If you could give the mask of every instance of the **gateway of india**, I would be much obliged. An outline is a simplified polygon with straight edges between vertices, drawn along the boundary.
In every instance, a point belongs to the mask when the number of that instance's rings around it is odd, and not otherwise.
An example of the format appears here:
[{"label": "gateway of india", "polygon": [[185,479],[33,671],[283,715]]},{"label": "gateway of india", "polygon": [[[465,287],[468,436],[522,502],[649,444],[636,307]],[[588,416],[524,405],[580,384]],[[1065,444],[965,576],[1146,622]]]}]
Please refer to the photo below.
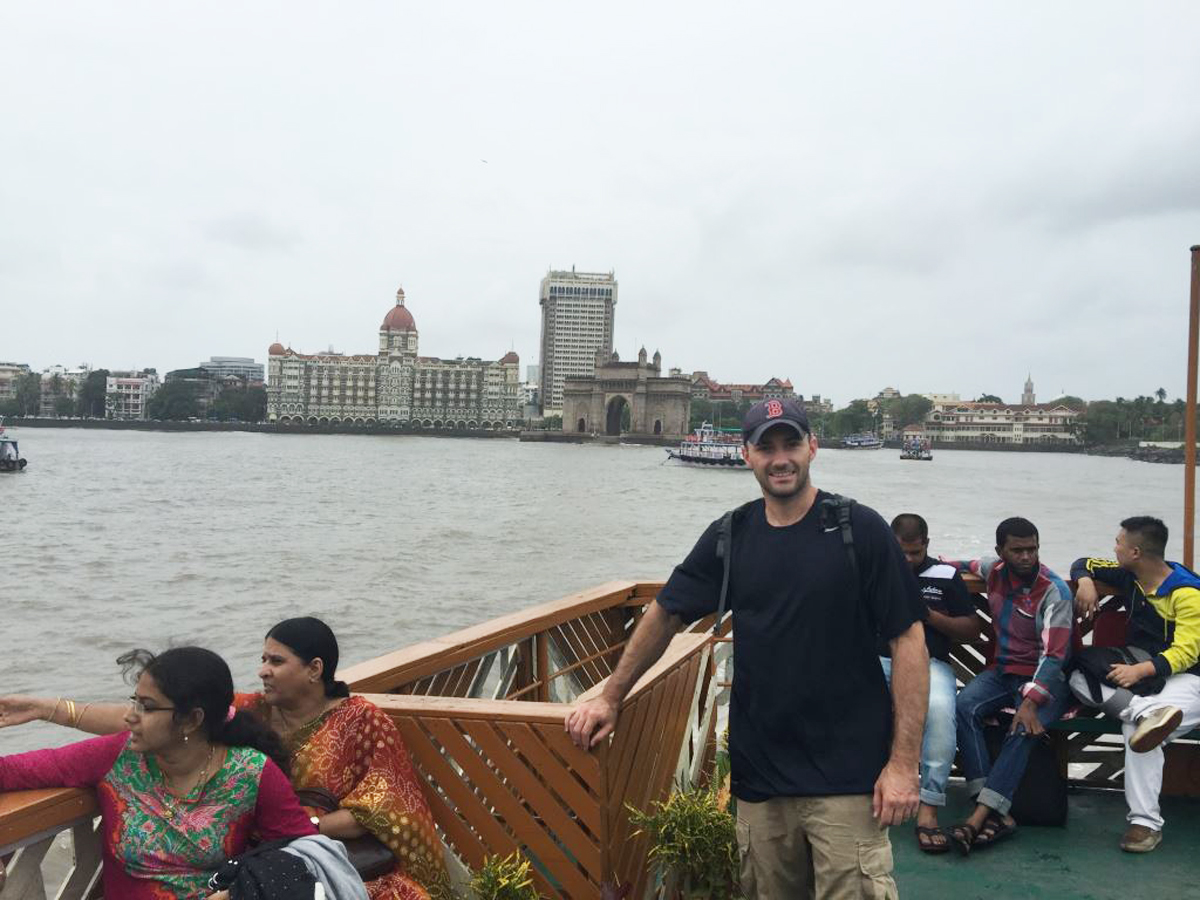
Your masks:
[{"label": "gateway of india", "polygon": [[471,357],[448,360],[418,356],[418,330],[401,288],[380,327],[378,353],[369,355],[301,354],[276,342],[268,348],[268,421],[286,425],[329,426],[345,425],[364,426],[387,425],[421,429],[488,430],[513,429],[521,426],[522,402],[519,387],[519,356],[511,351],[495,362]]}]

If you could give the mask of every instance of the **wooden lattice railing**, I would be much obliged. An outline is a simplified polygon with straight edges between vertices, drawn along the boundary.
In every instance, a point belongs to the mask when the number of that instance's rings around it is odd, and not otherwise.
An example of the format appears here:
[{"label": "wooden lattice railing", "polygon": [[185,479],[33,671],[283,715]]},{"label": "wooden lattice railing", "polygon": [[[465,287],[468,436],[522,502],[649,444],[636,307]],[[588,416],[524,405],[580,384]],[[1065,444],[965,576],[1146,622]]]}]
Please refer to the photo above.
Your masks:
[{"label": "wooden lattice railing", "polygon": [[[82,900],[92,895],[100,876],[101,845],[96,829],[97,806],[93,792],[73,789],[52,789],[0,794],[0,859],[6,859],[7,877],[0,893],[0,900],[44,900],[48,889],[43,878],[43,862],[52,849],[59,858],[49,866],[58,876],[50,886],[52,896],[60,900]],[[69,833],[69,847],[56,846],[56,839],[63,833]]]},{"label": "wooden lattice railing", "polygon": [[598,690],[611,671],[644,608],[662,586],[658,583],[613,582],[588,591],[411,647],[350,668],[342,675],[356,692],[363,692],[394,719],[422,776],[433,815],[449,849],[470,867],[479,867],[486,856],[521,851],[533,861],[538,891],[551,898],[593,898],[605,884],[633,886],[632,898],[641,896],[647,883],[646,839],[630,827],[627,804],[642,808],[666,797],[674,783],[690,784],[703,776],[703,762],[712,756],[719,688],[706,621],[675,637],[663,658],[640,679],[624,702],[615,736],[588,752],[574,747],[563,730],[570,703]]}]

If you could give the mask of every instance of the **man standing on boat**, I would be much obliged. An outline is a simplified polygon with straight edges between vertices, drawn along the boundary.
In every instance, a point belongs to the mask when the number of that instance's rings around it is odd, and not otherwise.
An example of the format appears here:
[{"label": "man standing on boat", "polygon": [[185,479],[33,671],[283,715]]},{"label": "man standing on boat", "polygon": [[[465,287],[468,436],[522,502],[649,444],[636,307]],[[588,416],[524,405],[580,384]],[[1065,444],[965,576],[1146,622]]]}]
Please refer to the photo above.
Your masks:
[{"label": "man standing on boat", "polygon": [[[946,788],[956,753],[955,707],[957,690],[956,676],[950,662],[951,643],[969,643],[979,638],[984,622],[976,613],[975,606],[957,568],[929,556],[928,526],[924,518],[912,512],[894,517],[891,528],[916,577],[925,607],[925,641],[929,656],[929,701],[922,744],[920,770],[920,804],[917,817],[916,835],[919,848],[925,853],[938,854],[950,851],[949,838],[938,826],[938,809],[946,805]],[[880,647],[882,664],[890,681],[892,661],[888,647]]]},{"label": "man standing on boat", "polygon": [[[845,527],[823,515],[832,496],[816,489],[808,473],[818,448],[803,408],[793,400],[769,400],[751,407],[743,422],[743,454],[764,495],[734,512],[729,550],[728,606],[732,613],[735,667],[730,715],[731,786],[737,805],[742,890],[748,898],[822,898],[897,897],[887,827],[913,817],[918,804],[918,765],[928,688],[928,662],[915,579],[885,521],[862,505],[841,506],[850,516]],[[566,727],[577,746],[591,747],[614,731],[621,701],[683,625],[718,611],[725,566],[717,554],[721,519],[712,523],[645,613],[600,697],[580,704],[567,715]],[[889,644],[893,661],[893,693],[889,693],[875,648],[881,638]]]},{"label": "man standing on boat", "polygon": [[[958,695],[956,708],[958,745],[969,792],[977,795],[975,809],[965,822],[949,830],[954,842],[964,856],[973,848],[991,845],[1015,833],[1017,824],[1010,814],[1013,797],[1025,771],[1034,740],[1065,711],[1070,695],[1063,672],[1071,647],[1074,619],[1071,592],[1063,580],[1039,561],[1039,532],[1028,519],[1014,517],[1003,520],[996,528],[997,556],[956,564],[985,580],[995,642],[994,659]],[[990,759],[983,733],[985,719],[1012,705],[1017,709],[995,762]]]},{"label": "man standing on boat", "polygon": [[[1070,571],[1078,584],[1076,602],[1082,615],[1090,619],[1098,603],[1097,581],[1123,596],[1127,607],[1126,648],[1138,662],[1112,665],[1106,677],[1109,684],[1099,686],[1103,709],[1121,720],[1126,744],[1124,779],[1129,823],[1119,846],[1129,852],[1151,852],[1161,843],[1163,823],[1159,802],[1163,776],[1163,743],[1200,725],[1200,576],[1181,565],[1164,560],[1169,529],[1161,520],[1145,515],[1122,520],[1114,548],[1115,560],[1087,558],[1077,560]],[[1077,697],[1091,705],[1096,705],[1083,672],[1075,671],[1069,682]]]}]

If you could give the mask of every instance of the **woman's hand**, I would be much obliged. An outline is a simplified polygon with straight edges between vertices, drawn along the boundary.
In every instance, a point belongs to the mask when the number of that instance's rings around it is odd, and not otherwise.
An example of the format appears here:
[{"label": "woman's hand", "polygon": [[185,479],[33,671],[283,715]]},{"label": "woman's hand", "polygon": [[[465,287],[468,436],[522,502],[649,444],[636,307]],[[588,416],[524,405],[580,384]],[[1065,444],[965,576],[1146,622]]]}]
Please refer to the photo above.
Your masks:
[{"label": "woman's hand", "polygon": [[228,890],[224,890],[211,894],[206,900],[229,900],[230,896]]},{"label": "woman's hand", "polygon": [[0,728],[17,726],[36,720],[48,720],[53,712],[53,701],[41,698],[17,695],[0,696]]}]

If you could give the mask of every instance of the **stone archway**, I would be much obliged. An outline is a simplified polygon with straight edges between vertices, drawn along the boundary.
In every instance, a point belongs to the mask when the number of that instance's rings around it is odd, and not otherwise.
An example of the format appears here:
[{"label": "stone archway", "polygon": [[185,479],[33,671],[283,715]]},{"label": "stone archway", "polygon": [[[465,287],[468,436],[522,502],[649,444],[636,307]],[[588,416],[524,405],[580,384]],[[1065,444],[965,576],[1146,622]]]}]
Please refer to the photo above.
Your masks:
[{"label": "stone archway", "polygon": [[606,412],[606,425],[605,434],[611,436],[619,436],[623,430],[628,428],[629,408],[629,403],[623,395],[616,395],[608,401]]},{"label": "stone archway", "polygon": [[586,418],[580,417],[577,422],[576,432],[583,433],[587,431],[586,422]]}]

